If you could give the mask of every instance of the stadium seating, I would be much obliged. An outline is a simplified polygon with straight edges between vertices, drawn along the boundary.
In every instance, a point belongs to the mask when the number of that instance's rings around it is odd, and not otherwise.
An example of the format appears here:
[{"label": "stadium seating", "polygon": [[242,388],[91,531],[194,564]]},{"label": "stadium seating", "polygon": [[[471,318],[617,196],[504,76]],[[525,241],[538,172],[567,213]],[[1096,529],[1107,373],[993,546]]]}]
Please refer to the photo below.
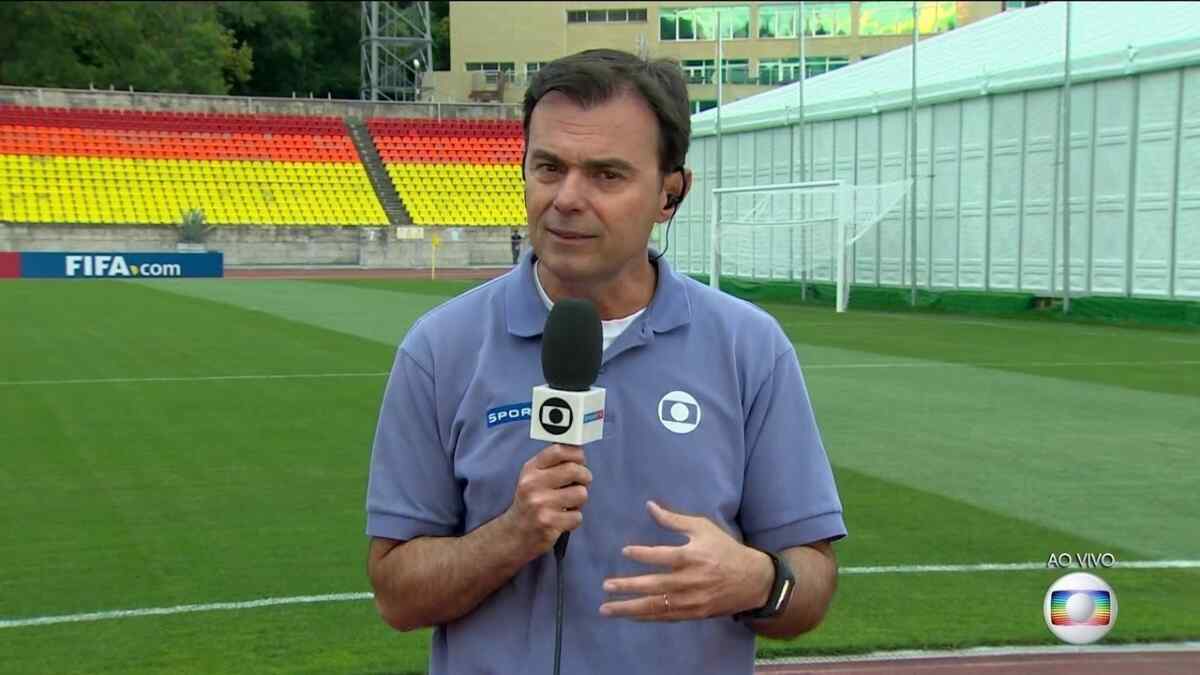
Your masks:
[{"label": "stadium seating", "polygon": [[134,224],[177,224],[188,209],[202,209],[210,225],[384,225],[388,222],[342,121],[335,117],[207,113],[187,113],[29,107],[0,105],[0,220],[35,223]]},{"label": "stadium seating", "polygon": [[520,167],[523,145],[521,123],[516,121],[371,118],[366,123],[404,205],[416,225],[495,226],[520,226],[526,223]]}]

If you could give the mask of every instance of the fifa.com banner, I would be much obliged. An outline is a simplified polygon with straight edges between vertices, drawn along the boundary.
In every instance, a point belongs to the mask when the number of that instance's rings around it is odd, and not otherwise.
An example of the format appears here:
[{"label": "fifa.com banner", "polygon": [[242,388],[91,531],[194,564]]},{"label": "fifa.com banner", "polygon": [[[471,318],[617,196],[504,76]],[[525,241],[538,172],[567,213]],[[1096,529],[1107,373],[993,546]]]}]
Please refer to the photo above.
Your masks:
[{"label": "fifa.com banner", "polygon": [[191,253],[125,253],[103,252],[0,252],[0,278],[160,278],[223,277],[223,254],[219,252]]}]

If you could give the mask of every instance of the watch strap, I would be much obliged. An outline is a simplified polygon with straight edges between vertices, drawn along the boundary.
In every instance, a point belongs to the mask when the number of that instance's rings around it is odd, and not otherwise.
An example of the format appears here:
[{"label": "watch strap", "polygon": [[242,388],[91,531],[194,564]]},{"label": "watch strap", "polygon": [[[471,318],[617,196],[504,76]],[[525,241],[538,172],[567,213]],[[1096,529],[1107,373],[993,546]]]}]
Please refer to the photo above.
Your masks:
[{"label": "watch strap", "polygon": [[783,613],[786,609],[795,585],[794,575],[787,561],[779,554],[771,551],[751,546],[770,557],[774,568],[774,579],[766,602],[763,606],[734,614],[732,618],[737,621],[754,620],[772,618]]}]

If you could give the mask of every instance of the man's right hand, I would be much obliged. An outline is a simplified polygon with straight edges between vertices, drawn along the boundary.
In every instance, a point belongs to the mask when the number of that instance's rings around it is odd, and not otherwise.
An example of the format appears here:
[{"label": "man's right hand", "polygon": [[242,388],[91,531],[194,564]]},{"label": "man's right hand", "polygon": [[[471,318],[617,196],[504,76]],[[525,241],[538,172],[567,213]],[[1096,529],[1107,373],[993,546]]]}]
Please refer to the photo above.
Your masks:
[{"label": "man's right hand", "polygon": [[586,503],[592,475],[586,465],[583,449],[578,446],[555,444],[548,446],[524,464],[518,479],[513,502],[504,515],[509,521],[515,534],[524,544],[533,559],[550,550],[562,533],[574,530],[582,524],[583,516],[579,509]]}]

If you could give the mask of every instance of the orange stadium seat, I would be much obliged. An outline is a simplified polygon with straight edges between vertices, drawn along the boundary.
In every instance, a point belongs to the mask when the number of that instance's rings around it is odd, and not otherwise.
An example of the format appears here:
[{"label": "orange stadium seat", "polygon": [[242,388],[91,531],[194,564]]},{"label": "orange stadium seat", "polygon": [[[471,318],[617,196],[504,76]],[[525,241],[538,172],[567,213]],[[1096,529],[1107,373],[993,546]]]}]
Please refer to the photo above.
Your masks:
[{"label": "orange stadium seat", "polygon": [[203,208],[212,224],[384,224],[388,222],[341,119],[329,117],[93,110],[0,105],[0,189],[13,197],[0,203],[0,219],[24,222],[137,223],[175,224],[187,208]]}]

